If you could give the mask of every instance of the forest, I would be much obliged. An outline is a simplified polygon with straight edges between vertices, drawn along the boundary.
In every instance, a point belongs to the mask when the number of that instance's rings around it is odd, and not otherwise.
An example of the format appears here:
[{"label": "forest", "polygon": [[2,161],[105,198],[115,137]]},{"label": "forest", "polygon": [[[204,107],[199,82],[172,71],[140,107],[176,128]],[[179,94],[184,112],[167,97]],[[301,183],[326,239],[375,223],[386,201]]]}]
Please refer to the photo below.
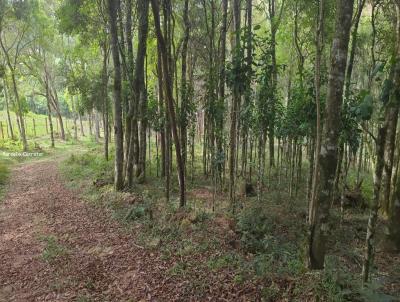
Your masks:
[{"label": "forest", "polygon": [[400,0],[0,0],[0,301],[334,301],[400,301],[400,25]]}]

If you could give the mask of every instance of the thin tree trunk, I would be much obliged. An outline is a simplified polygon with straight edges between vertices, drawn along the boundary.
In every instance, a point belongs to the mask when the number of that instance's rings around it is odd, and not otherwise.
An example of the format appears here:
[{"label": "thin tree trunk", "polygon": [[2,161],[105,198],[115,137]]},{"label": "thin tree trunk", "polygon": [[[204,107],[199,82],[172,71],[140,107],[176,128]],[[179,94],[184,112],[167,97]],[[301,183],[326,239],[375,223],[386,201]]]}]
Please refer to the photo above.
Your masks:
[{"label": "thin tree trunk", "polygon": [[180,134],[184,166],[185,166],[185,171],[186,173],[187,151],[187,134],[188,118],[187,114],[189,102],[188,94],[187,71],[187,63],[188,47],[190,30],[189,15],[189,0],[184,0],[184,10],[183,14],[184,26],[184,36],[182,46],[182,55],[181,78],[181,102],[180,129],[181,134]]},{"label": "thin tree trunk", "polygon": [[[380,127],[376,144],[377,155],[374,176],[374,196],[369,218],[367,231],[366,246],[363,264],[362,279],[364,283],[369,281],[370,277],[370,271],[373,265],[374,257],[374,240],[378,215],[381,183],[382,174],[385,167],[385,142],[392,133],[389,129],[393,123],[392,118],[394,118],[393,111],[397,107],[398,111],[399,103],[399,96],[396,89],[392,89],[389,101],[386,105],[384,124]],[[392,245],[395,250],[400,250],[400,202],[398,198],[399,191],[397,186],[395,190],[394,201],[393,205],[389,210],[388,232],[385,236],[386,244]],[[400,87],[400,1],[396,1],[397,20],[396,33],[396,48],[395,59],[392,68],[392,76],[394,87]],[[397,119],[397,114],[395,118]]]},{"label": "thin tree trunk", "polygon": [[55,146],[54,134],[52,118],[51,113],[51,107],[49,99],[50,97],[47,92],[46,95],[47,93],[46,97],[47,101],[48,117],[50,132],[51,143],[51,147],[54,148]]},{"label": "thin tree trunk", "polygon": [[175,112],[174,106],[174,102],[172,90],[172,80],[169,72],[169,68],[166,44],[160,27],[160,17],[159,13],[158,0],[151,0],[152,7],[154,18],[155,29],[158,43],[160,49],[161,61],[162,65],[165,94],[166,101],[167,105],[167,109],[171,123],[172,133],[175,145],[176,157],[177,164],[179,185],[180,193],[180,205],[181,207],[185,206],[186,202],[185,189],[185,182],[184,167],[181,150],[180,140],[178,135]]},{"label": "thin tree trunk", "polygon": [[315,88],[316,106],[317,118],[316,129],[315,152],[311,155],[314,162],[314,167],[312,175],[312,183],[310,200],[309,209],[309,222],[312,223],[315,219],[316,204],[317,192],[319,184],[318,182],[319,178],[319,156],[321,149],[321,138],[322,134],[321,119],[321,75],[321,62],[324,43],[324,21],[325,1],[321,0],[319,2],[319,15],[317,29],[316,48],[315,71]]},{"label": "thin tree trunk", "polygon": [[8,87],[5,79],[3,79],[4,93],[6,109],[8,125],[8,128],[10,133],[10,137],[13,141],[14,139],[14,133],[11,119],[9,107],[9,102]]},{"label": "thin tree trunk", "polygon": [[83,123],[81,114],[79,112],[78,114],[80,126],[80,132],[82,137],[83,137],[85,136]]},{"label": "thin tree trunk", "polygon": [[122,105],[121,80],[121,70],[118,46],[117,17],[117,10],[118,0],[108,0],[108,11],[110,27],[111,45],[114,67],[114,85],[113,89],[114,93],[114,115],[115,113],[114,121],[115,143],[115,167],[114,186],[117,191],[122,190],[124,185],[123,178],[123,160],[124,155],[123,148]]},{"label": "thin tree trunk", "polygon": [[[236,207],[235,192],[235,185],[236,175],[235,170],[236,148],[237,140],[236,142],[237,122],[238,110],[241,97],[240,92],[236,84],[233,89],[233,94],[231,108],[230,140],[229,143],[229,175],[230,179],[229,190],[229,197],[231,205],[232,211],[234,212]],[[240,1],[238,0],[233,0],[233,21],[235,37],[233,43],[232,47],[235,64],[238,64],[239,57],[240,41],[240,27],[241,29],[240,20],[241,22]]]}]

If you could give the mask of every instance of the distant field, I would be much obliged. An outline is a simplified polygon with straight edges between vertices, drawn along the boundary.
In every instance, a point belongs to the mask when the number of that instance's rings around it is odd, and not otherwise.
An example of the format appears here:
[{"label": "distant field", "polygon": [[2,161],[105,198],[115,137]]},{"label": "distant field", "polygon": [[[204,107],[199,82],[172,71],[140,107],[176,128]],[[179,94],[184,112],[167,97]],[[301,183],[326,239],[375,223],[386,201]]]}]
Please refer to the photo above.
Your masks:
[{"label": "distant field", "polygon": [[[28,139],[44,137],[49,135],[50,128],[48,122],[46,115],[40,115],[29,112],[25,117],[26,133]],[[2,129],[0,132],[0,139],[5,139],[10,138],[10,133],[8,128],[7,115],[5,110],[0,111],[0,121]],[[74,123],[72,119],[63,118],[64,128],[67,135],[73,136],[74,132]],[[19,136],[17,122],[15,113],[11,111],[11,117],[14,135]],[[52,118],[54,131],[57,137],[60,133],[60,129],[57,118],[54,117]],[[83,121],[84,134],[89,134],[89,125],[88,121]],[[77,124],[78,128],[78,136],[80,136],[80,127],[79,120]]]}]

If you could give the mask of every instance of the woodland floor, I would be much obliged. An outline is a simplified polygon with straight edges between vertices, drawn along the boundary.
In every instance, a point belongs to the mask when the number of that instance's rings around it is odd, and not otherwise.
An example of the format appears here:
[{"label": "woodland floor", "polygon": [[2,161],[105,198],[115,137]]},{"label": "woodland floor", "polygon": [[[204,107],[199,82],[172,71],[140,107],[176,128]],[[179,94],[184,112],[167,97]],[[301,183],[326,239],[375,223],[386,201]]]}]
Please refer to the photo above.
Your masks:
[{"label": "woodland floor", "polygon": [[[65,186],[54,161],[41,161],[17,166],[12,172],[8,192],[0,206],[0,301],[161,301],[192,300],[186,293],[191,280],[174,280],[165,273],[174,263],[174,259],[162,260],[157,252],[147,251],[135,243],[135,234],[127,230],[105,212],[80,199],[76,194]],[[209,276],[214,285],[207,289],[207,300],[249,301],[257,298],[253,288],[237,286],[229,275],[220,274],[216,276]]]},{"label": "woodland floor", "polygon": [[[60,157],[14,165],[4,200],[0,204],[0,301],[77,301],[81,302],[98,301],[314,301],[345,301],[337,299],[335,294],[353,287],[353,279],[342,275],[334,269],[341,266],[358,279],[360,257],[365,236],[366,214],[361,212],[359,222],[356,218],[357,211],[347,218],[348,223],[335,230],[330,249],[340,260],[340,264],[334,264],[327,277],[321,273],[308,273],[297,260],[298,248],[303,244],[300,239],[303,212],[288,208],[286,203],[264,203],[272,220],[263,224],[271,226],[271,243],[278,237],[272,259],[269,254],[264,265],[262,261],[259,267],[268,269],[260,278],[246,277],[246,271],[238,263],[250,263],[252,256],[240,252],[240,238],[229,217],[216,214],[213,219],[199,220],[190,216],[190,212],[175,212],[169,219],[178,223],[178,229],[168,227],[156,235],[157,240],[144,240],[144,230],[140,223],[125,224],[116,218],[111,209],[93,204],[81,196],[79,188],[71,187],[68,180],[59,170]],[[399,256],[378,253],[376,260],[379,268],[378,277],[385,292],[398,297],[400,290]],[[359,300],[350,294],[346,301],[384,301],[379,298]],[[206,200],[210,199],[209,193],[193,189],[191,194],[204,195]],[[151,230],[156,228],[153,224],[157,219],[149,222]],[[132,207],[128,200],[127,208]]]}]

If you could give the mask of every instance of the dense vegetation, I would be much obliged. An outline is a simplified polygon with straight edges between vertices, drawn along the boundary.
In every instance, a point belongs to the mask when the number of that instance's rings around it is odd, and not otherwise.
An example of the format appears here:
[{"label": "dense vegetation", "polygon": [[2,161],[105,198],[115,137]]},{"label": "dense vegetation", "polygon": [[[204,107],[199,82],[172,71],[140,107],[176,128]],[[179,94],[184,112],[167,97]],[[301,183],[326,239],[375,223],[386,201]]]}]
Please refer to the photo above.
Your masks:
[{"label": "dense vegetation", "polygon": [[[58,148],[75,150],[61,167],[65,178],[86,197],[110,210],[120,222],[139,226],[140,244],[149,249],[156,249],[165,257],[181,257],[168,273],[197,282],[206,282],[208,271],[233,271],[237,282],[258,290],[267,301],[294,299],[301,301],[393,301],[400,296],[400,179],[399,175],[400,147],[398,124],[400,104],[400,0],[135,0],[16,0],[0,0],[0,147],[3,151],[48,152]],[[9,160],[0,164],[0,194],[8,176]],[[193,287],[190,292],[196,299],[205,299]]]}]

